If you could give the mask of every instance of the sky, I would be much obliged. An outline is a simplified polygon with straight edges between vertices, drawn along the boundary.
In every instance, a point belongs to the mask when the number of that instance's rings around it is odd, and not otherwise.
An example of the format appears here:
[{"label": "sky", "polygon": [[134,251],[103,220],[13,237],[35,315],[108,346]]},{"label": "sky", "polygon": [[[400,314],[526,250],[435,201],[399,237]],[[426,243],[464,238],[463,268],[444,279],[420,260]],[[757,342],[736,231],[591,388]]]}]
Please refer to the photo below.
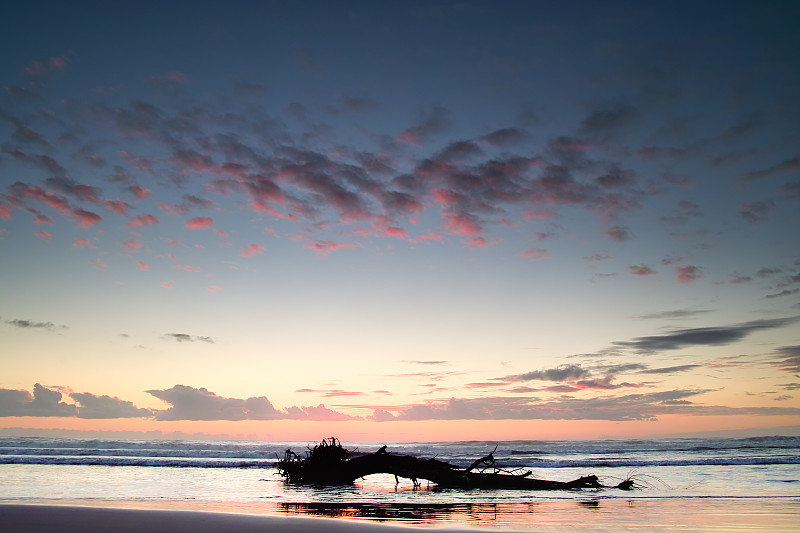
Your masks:
[{"label": "sky", "polygon": [[800,208],[800,5],[796,2],[225,2],[31,2],[7,5],[0,32],[0,434],[107,435],[314,440],[333,435],[348,441],[549,439],[797,432],[800,428]]}]

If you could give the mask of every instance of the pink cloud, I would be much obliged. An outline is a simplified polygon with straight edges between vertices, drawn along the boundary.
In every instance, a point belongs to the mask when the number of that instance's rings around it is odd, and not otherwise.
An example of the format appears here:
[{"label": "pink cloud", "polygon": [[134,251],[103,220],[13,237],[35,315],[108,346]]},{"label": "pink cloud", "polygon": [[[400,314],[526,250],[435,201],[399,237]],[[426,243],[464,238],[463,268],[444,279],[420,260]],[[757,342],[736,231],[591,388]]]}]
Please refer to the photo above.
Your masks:
[{"label": "pink cloud", "polygon": [[485,238],[481,237],[471,237],[464,241],[464,242],[468,247],[473,248],[485,248],[491,244],[495,244],[500,243],[502,239],[498,237],[489,242]]},{"label": "pink cloud", "polygon": [[36,218],[33,223],[34,225],[43,224],[48,224],[52,225],[54,220],[48,216],[44,215],[37,210],[33,208],[28,208],[28,211],[34,214]]},{"label": "pink cloud", "polygon": [[180,216],[184,214],[185,210],[183,206],[179,204],[171,204],[167,202],[162,201],[158,203],[159,209],[163,212],[170,215],[175,216]]},{"label": "pink cloud", "polygon": [[524,210],[523,214],[528,220],[533,218],[538,219],[552,219],[557,217],[557,213],[552,210]]},{"label": "pink cloud", "polygon": [[172,154],[171,160],[172,164],[182,172],[186,172],[187,168],[196,172],[212,172],[216,170],[216,166],[212,158],[206,155],[202,154],[190,149],[180,149]]},{"label": "pink cloud", "polygon": [[183,270],[189,272],[201,272],[201,269],[198,267],[187,265],[180,265],[180,264],[175,266],[176,269]]},{"label": "pink cloud", "polygon": [[603,254],[593,254],[595,255],[584,257],[584,258],[589,264],[593,264],[600,261],[603,261],[611,259],[611,257],[607,255]]},{"label": "pink cloud", "polygon": [[206,289],[210,292],[215,292],[221,289],[221,287],[217,285],[213,285],[211,286],[210,286]]},{"label": "pink cloud", "polygon": [[414,243],[419,242],[430,240],[434,240],[440,242],[444,241],[443,240],[442,236],[432,232],[427,234],[418,236],[410,239],[409,240]]},{"label": "pink cloud", "polygon": [[167,289],[173,289],[174,287],[173,283],[171,280],[170,282],[166,282],[161,284],[160,286]]},{"label": "pink cloud", "polygon": [[321,255],[326,255],[334,251],[341,249],[348,249],[357,248],[363,246],[359,243],[337,243],[329,241],[316,241],[313,243],[304,244],[304,248],[313,250]]},{"label": "pink cloud", "polygon": [[137,184],[133,184],[126,189],[139,199],[145,199],[149,198],[152,194],[151,190],[143,188]]},{"label": "pink cloud", "polygon": [[408,234],[403,228],[397,227],[387,227],[384,232],[388,236],[405,239],[408,238]]},{"label": "pink cloud", "polygon": [[186,221],[185,226],[190,229],[207,229],[213,225],[213,219],[209,217],[197,217]]},{"label": "pink cloud", "polygon": [[107,208],[116,213],[121,214],[127,214],[127,209],[131,206],[126,202],[120,199],[115,200],[117,201],[107,200],[104,202]]},{"label": "pink cloud", "polygon": [[86,239],[82,238],[76,238],[72,246],[78,248],[84,247],[91,248],[95,248],[95,245],[90,241]]},{"label": "pink cloud", "polygon": [[620,226],[615,226],[605,231],[606,236],[610,238],[615,241],[620,242],[626,241],[631,239],[631,235],[627,228]]},{"label": "pink cloud", "polygon": [[445,225],[450,232],[456,234],[460,234],[470,236],[476,236],[480,233],[482,229],[475,216],[467,213],[446,213],[442,216],[445,220]]},{"label": "pink cloud", "polygon": [[69,63],[69,59],[65,56],[55,56],[43,61],[34,61],[28,64],[25,68],[26,73],[31,76],[42,76],[50,73],[63,71]]},{"label": "pink cloud", "polygon": [[635,265],[629,266],[630,271],[634,274],[638,276],[645,276],[657,274],[657,272],[650,267],[646,265],[642,264],[643,265]]},{"label": "pink cloud", "polygon": [[227,232],[217,229],[213,230],[221,237],[223,238],[227,238],[229,236]]},{"label": "pink cloud", "polygon": [[139,267],[140,271],[149,271],[149,266],[148,264],[141,261],[138,261],[137,263]]},{"label": "pink cloud", "polygon": [[48,63],[51,69],[59,71],[64,70],[69,62],[68,58],[63,56],[53,57],[49,58]]},{"label": "pink cloud", "polygon": [[121,151],[120,154],[133,166],[139,170],[148,174],[152,175],[153,173],[149,160],[145,158],[140,157],[136,157],[125,151]]},{"label": "pink cloud", "polygon": [[521,257],[530,259],[534,261],[543,259],[547,257],[547,249],[535,248],[537,249],[531,249],[524,251],[520,254]]},{"label": "pink cloud", "polygon": [[149,214],[143,214],[128,221],[126,225],[128,227],[139,227],[147,225],[155,224],[159,223],[159,219]]},{"label": "pink cloud", "polygon": [[688,284],[702,277],[702,269],[699,267],[693,265],[689,265],[684,267],[676,266],[674,267],[677,275],[679,283]]},{"label": "pink cloud", "polygon": [[35,232],[35,235],[40,237],[46,240],[48,240],[52,239],[52,235],[50,233],[43,231],[39,231]]},{"label": "pink cloud", "polygon": [[142,246],[141,242],[133,238],[130,238],[122,242],[123,247],[125,248],[128,253],[133,253],[139,250]]},{"label": "pink cloud", "polygon": [[72,215],[75,208],[73,208],[65,198],[46,191],[40,187],[36,186],[31,186],[21,182],[16,182],[11,186],[12,200],[25,199],[30,199],[45,202],[50,207],[58,211],[63,216],[67,216]]},{"label": "pink cloud", "polygon": [[102,221],[103,220],[101,216],[95,213],[91,212],[78,208],[73,208],[72,214],[78,221],[79,227],[83,228],[87,228]]},{"label": "pink cloud", "polygon": [[104,269],[106,268],[106,265],[101,259],[91,260],[90,262],[99,268]]},{"label": "pink cloud", "polygon": [[11,218],[11,210],[7,207],[3,205],[0,205],[0,219],[2,219],[6,220]]},{"label": "pink cloud", "polygon": [[264,249],[261,245],[253,243],[249,245],[244,249],[239,252],[241,256],[247,258],[251,257],[256,254],[264,254]]}]

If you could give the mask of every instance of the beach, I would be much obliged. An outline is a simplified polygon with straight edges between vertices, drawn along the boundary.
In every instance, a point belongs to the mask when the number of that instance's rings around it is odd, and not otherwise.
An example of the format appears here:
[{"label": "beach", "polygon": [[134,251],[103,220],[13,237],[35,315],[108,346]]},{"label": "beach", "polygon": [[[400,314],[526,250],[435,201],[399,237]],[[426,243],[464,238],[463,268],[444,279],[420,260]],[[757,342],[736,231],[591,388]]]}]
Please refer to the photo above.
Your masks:
[{"label": "beach", "polygon": [[[386,532],[388,528],[373,523],[319,518],[305,518],[210,512],[131,509],[67,506],[0,505],[0,531],[12,532],[42,533],[70,531],[88,533],[113,531],[117,533],[180,533],[184,532],[205,533],[216,533],[281,532],[310,533],[323,530],[333,533],[343,532],[370,533]],[[410,531],[410,529],[395,527],[389,531]]]},{"label": "beach", "polygon": [[[549,533],[563,532],[684,531],[709,532],[747,531],[794,532],[800,523],[800,438],[699,439],[547,441],[390,443],[390,453],[439,458],[463,468],[495,447],[497,463],[507,468],[523,468],[539,479],[567,480],[596,473],[604,488],[574,490],[493,490],[441,488],[427,482],[415,487],[410,480],[381,474],[367,476],[351,484],[327,486],[285,483],[275,466],[276,455],[289,448],[302,450],[306,443],[245,441],[188,441],[68,439],[8,437],[0,439],[0,531],[143,531],[232,531],[511,531]],[[637,488],[627,491],[614,488],[620,479],[633,478]],[[368,453],[380,448],[376,443],[356,443],[351,446]]]},{"label": "beach", "polygon": [[443,533],[459,531],[511,531],[551,533],[567,531],[616,533],[626,531],[665,532],[669,531],[724,532],[736,531],[785,533],[796,532],[800,523],[800,500],[772,501],[750,500],[683,502],[598,502],[592,504],[558,503],[551,502],[537,505],[526,515],[516,515],[516,525],[488,520],[478,521],[475,526],[453,525],[405,525],[402,520],[388,520],[320,517],[179,510],[53,505],[0,504],[0,531],[9,532],[46,533],[54,532],[177,533],[232,533],[261,532],[292,533],[332,532],[379,533],[433,531]]}]

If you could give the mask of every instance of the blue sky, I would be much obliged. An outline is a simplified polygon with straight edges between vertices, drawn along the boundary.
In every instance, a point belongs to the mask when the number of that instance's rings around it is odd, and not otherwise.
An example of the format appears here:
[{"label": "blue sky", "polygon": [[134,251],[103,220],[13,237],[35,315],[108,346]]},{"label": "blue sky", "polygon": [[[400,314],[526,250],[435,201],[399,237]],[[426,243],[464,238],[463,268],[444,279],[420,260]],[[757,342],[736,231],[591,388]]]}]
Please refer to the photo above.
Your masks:
[{"label": "blue sky", "polygon": [[631,435],[795,426],[800,412],[797,396],[800,301],[800,193],[797,5],[791,2],[674,3],[653,6],[630,2],[362,2],[143,3],[132,5],[33,3],[13,6],[1,26],[6,44],[0,52],[0,244],[1,424],[7,428],[185,431],[317,438],[323,423],[337,422],[359,437],[473,438],[473,420],[489,421],[505,437]]}]

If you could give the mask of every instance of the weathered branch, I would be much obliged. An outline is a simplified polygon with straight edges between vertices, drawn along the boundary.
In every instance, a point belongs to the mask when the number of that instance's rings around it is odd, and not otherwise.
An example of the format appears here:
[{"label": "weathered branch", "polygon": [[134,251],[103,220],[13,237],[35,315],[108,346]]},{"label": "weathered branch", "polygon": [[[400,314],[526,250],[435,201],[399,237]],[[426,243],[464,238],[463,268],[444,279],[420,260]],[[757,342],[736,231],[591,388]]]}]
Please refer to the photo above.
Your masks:
[{"label": "weathered branch", "polygon": [[485,463],[490,466],[494,466],[495,461],[493,455],[497,448],[497,444],[492,452],[486,456],[485,456],[474,461],[464,472],[471,472],[475,468],[479,466],[480,464]]},{"label": "weathered branch", "polygon": [[492,473],[472,471],[482,464],[494,467],[495,461],[493,455],[497,448],[487,455],[473,462],[467,469],[463,470],[449,463],[435,459],[421,459],[406,455],[396,455],[386,451],[385,446],[374,453],[351,457],[352,453],[343,448],[339,442],[332,438],[314,447],[303,459],[290,450],[286,451],[284,458],[278,461],[278,472],[289,482],[320,484],[349,484],[360,478],[373,474],[388,474],[411,479],[416,486],[421,478],[442,487],[469,489],[475,488],[494,489],[559,490],[602,487],[597,477],[592,475],[565,482],[529,478],[530,470],[521,474],[499,473],[496,467]]}]

